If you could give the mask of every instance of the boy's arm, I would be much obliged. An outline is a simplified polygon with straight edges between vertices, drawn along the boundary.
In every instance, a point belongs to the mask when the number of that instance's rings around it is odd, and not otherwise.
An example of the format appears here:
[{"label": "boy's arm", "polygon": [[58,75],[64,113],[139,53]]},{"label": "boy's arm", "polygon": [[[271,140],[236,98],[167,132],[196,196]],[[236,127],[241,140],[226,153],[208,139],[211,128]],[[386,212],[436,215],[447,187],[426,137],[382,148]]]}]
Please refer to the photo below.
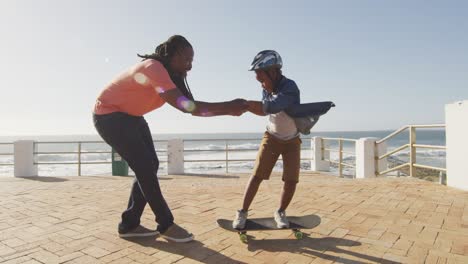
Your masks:
[{"label": "boy's arm", "polygon": [[287,90],[281,92],[277,94],[276,98],[275,98],[271,100],[263,100],[263,112],[271,114],[274,114],[284,110],[290,106],[296,101],[298,101],[299,96],[299,92],[298,88],[294,86]]},{"label": "boy's arm", "polygon": [[267,115],[263,110],[263,106],[262,102],[258,101],[247,101],[248,107],[248,111],[256,115],[262,116],[266,116]]}]

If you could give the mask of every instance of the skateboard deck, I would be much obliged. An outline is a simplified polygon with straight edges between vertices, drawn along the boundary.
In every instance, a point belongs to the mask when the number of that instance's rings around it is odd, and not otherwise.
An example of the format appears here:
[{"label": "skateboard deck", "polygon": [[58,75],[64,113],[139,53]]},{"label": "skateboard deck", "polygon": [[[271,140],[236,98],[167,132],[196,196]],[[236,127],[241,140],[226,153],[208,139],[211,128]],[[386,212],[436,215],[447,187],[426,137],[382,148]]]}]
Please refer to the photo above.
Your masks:
[{"label": "skateboard deck", "polygon": [[287,216],[290,224],[288,228],[278,228],[275,221],[273,217],[263,218],[255,218],[247,219],[245,227],[242,229],[234,229],[232,226],[232,220],[222,219],[217,219],[217,224],[222,228],[229,231],[238,233],[242,242],[247,242],[247,237],[246,235],[247,231],[279,230],[293,230],[294,234],[297,239],[301,239],[303,237],[303,233],[299,230],[304,229],[311,229],[319,225],[321,220],[319,216],[315,215],[309,215],[305,216]]}]

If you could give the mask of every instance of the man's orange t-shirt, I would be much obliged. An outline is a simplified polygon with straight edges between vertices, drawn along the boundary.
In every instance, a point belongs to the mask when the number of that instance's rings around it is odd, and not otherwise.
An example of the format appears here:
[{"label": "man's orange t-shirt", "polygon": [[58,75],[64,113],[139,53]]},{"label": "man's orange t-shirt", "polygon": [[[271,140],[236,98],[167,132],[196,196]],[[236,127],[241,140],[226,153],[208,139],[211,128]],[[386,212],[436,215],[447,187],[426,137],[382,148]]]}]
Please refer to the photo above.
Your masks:
[{"label": "man's orange t-shirt", "polygon": [[105,88],[98,97],[94,109],[94,113],[98,115],[107,114],[115,112],[123,112],[135,116],[141,116],[149,112],[162,106],[165,102],[159,94],[172,89],[176,88],[167,71],[160,61],[148,59],[137,64],[128,70],[121,74],[109,84]]}]

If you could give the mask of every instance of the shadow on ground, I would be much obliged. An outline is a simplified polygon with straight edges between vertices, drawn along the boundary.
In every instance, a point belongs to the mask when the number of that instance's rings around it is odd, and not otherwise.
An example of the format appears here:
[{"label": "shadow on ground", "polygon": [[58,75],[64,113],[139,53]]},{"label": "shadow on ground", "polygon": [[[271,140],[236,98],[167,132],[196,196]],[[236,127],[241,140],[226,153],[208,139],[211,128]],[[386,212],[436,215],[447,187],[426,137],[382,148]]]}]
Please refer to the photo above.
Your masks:
[{"label": "shadow on ground", "polygon": [[144,238],[146,239],[138,238],[127,238],[126,240],[133,242],[145,247],[149,247],[153,248],[173,254],[175,254],[197,261],[205,263],[213,264],[222,263],[246,263],[236,260],[232,259],[216,251],[206,247],[201,242],[196,240],[186,243],[182,243],[168,242],[158,237],[155,241],[154,237],[152,238]]},{"label": "shadow on ground", "polygon": [[[361,245],[360,242],[347,239],[331,237],[319,238],[313,238],[306,235],[302,240],[286,239],[273,239],[255,240],[255,237],[249,235],[248,248],[249,251],[256,251],[261,250],[269,252],[285,252],[298,253],[310,256],[314,256],[321,259],[343,263],[367,263],[370,261],[380,263],[400,263],[387,260],[377,257],[367,255],[356,252],[340,248],[343,247],[352,247]],[[325,251],[334,252],[341,255],[339,256],[326,254]],[[353,256],[353,259],[346,258],[346,255]]]},{"label": "shadow on ground", "polygon": [[68,181],[68,179],[55,177],[37,176],[33,176],[35,177],[18,177],[27,180],[43,182],[63,182]]},{"label": "shadow on ground", "polygon": [[178,175],[176,176],[178,177],[182,177],[186,176],[193,177],[210,178],[215,178],[232,179],[237,179],[241,177],[233,175],[214,174],[206,175],[208,174],[204,174],[188,173],[184,173],[186,174]]}]

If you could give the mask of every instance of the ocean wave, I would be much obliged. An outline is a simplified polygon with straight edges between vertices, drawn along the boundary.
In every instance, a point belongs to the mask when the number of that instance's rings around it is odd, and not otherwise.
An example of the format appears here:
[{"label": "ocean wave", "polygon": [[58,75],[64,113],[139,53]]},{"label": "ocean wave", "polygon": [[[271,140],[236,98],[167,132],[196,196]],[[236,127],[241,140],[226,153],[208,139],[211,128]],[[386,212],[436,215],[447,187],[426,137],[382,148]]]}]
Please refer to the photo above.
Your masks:
[{"label": "ocean wave", "polygon": [[[426,149],[424,150],[418,150],[417,149],[416,154],[418,157],[437,158],[445,158],[446,156],[446,152],[445,150],[433,149]],[[401,151],[396,153],[391,156],[402,157],[409,157],[410,153],[410,151],[408,150],[403,150]]]},{"label": "ocean wave", "polygon": [[[214,144],[207,144],[209,145],[194,146],[185,148],[184,150],[193,151],[205,151],[209,150],[218,151],[225,151],[226,147],[226,145]],[[244,144],[240,144],[232,145],[233,144],[228,145],[228,149],[231,150],[256,150],[259,148],[259,144],[251,143],[242,143]]]},{"label": "ocean wave", "polygon": [[242,144],[229,146],[229,149],[238,150],[253,150],[257,151],[259,148],[260,144],[250,143],[244,143],[246,144]]},{"label": "ocean wave", "polygon": [[[39,154],[37,155],[36,156],[36,161],[39,162],[77,162],[78,160],[78,154]],[[111,154],[101,153],[93,153],[88,154],[82,153],[81,157],[81,161],[85,161],[106,162],[110,162],[111,160]]]}]

